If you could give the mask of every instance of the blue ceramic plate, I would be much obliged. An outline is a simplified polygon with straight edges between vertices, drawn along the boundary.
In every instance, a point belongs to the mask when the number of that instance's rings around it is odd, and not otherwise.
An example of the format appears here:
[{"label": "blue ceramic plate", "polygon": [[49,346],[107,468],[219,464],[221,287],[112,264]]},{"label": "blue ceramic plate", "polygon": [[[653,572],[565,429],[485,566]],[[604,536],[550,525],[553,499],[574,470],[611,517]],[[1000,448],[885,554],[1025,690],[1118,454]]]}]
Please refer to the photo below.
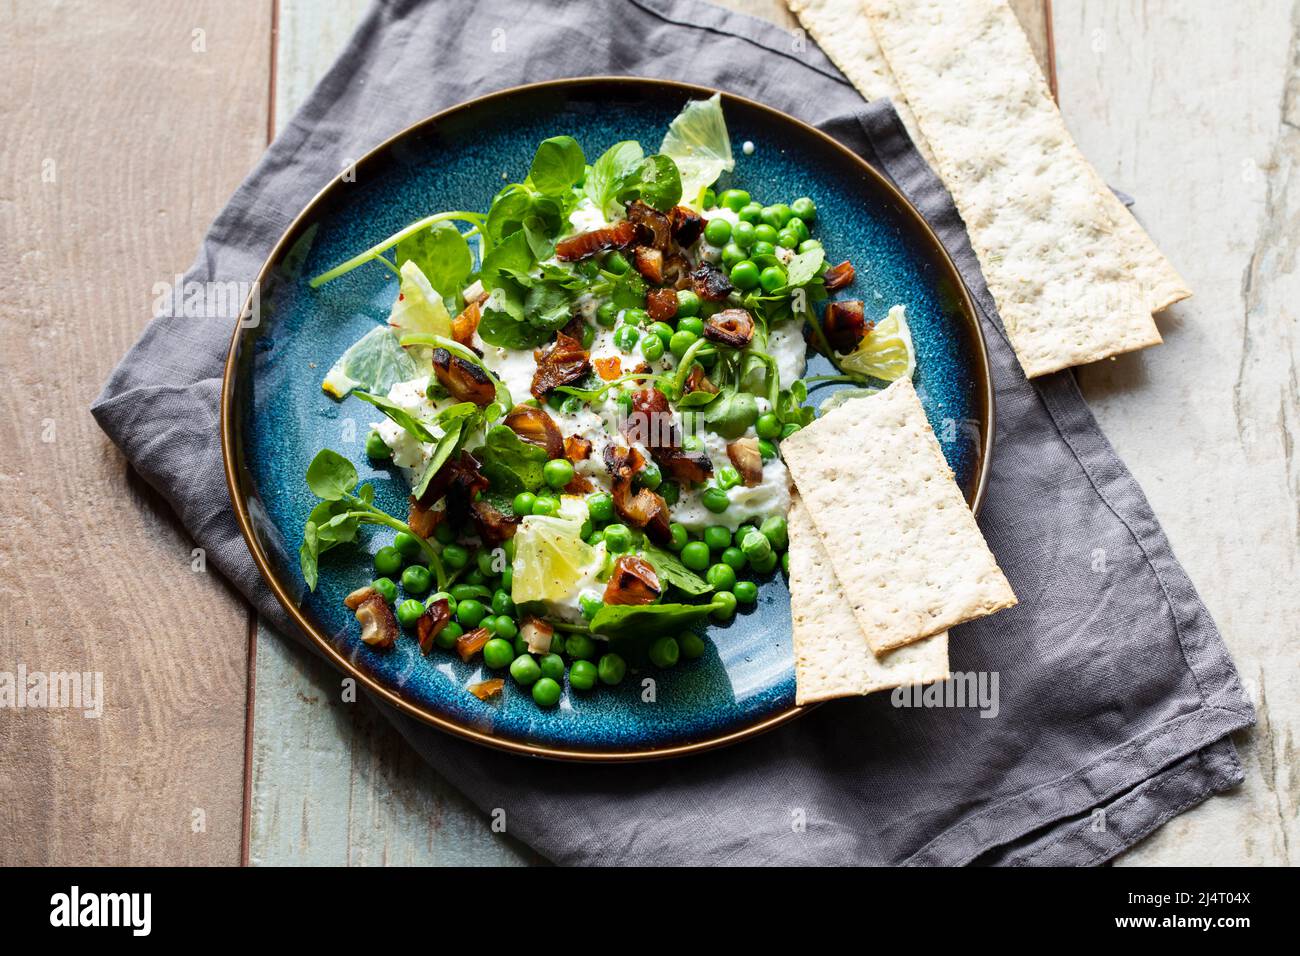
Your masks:
[{"label": "blue ceramic plate", "polygon": [[[654,702],[643,701],[642,673],[632,672],[622,685],[583,695],[567,689],[559,707],[545,712],[511,686],[494,701],[480,702],[464,689],[489,674],[440,649],[423,658],[412,638],[380,652],[360,643],[358,626],[342,598],[372,578],[372,553],[391,539],[391,532],[372,528],[357,547],[337,548],[322,558],[319,590],[306,593],[296,560],[305,518],[315,501],[303,481],[308,462],[325,446],[347,455],[376,490],[376,504],[404,517],[408,492],[399,475],[371,467],[363,448],[375,411],[354,398],[336,404],[320,390],[323,373],[348,346],[387,316],[397,288],[391,271],[373,263],[312,291],[306,281],[429,213],[444,209],[486,209],[503,182],[521,180],[539,140],[570,133],[593,158],[619,139],[638,139],[652,151],[686,101],[715,91],[660,81],[598,78],[552,82],[495,93],[434,116],[385,142],[357,163],[355,181],[336,181],[321,192],[295,220],[260,273],[261,322],[235,334],[226,372],[222,416],[226,470],[236,513],[256,561],[285,608],[330,658],[394,705],[437,726],[480,742],[531,754],[597,760],[635,759],[684,753],[738,740],[796,717],[788,590],[780,573],[762,585],[759,604],[724,626],[709,626],[706,656],[655,676]],[[819,208],[816,232],[834,262],[847,258],[858,268],[855,285],[839,295],[866,299],[869,317],[881,318],[892,303],[905,303],[917,351],[915,383],[968,502],[979,504],[992,429],[992,403],[984,347],[969,298],[936,238],[896,190],[856,156],[807,125],[750,101],[724,94],[724,108],[733,143],[754,142],[753,155],[740,154],[730,182],[772,202],[808,194]],[[810,363],[809,375],[830,370],[820,356]],[[832,393],[826,388],[812,392],[816,402]]]}]

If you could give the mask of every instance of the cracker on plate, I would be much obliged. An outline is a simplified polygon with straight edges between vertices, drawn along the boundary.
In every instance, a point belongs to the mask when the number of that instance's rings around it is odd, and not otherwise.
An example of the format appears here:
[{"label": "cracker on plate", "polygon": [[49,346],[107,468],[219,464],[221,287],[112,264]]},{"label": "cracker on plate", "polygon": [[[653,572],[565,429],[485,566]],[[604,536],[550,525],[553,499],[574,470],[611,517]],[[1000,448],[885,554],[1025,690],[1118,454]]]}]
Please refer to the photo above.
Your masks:
[{"label": "cracker on plate", "polygon": [[860,0],[875,37],[933,155],[936,169],[956,202],[1022,368],[1030,377],[1160,343],[1161,339],[1150,313],[1190,294],[1176,271],[1084,158],[1068,132],[1016,17],[1004,0]]},{"label": "cracker on plate", "polygon": [[847,401],[782,442],[782,455],[819,534],[844,595],[874,653],[880,654],[939,633],[955,625],[1015,604],[1016,598],[985,541],[953,477],[910,380],[902,378],[877,395]]},{"label": "cracker on plate", "polygon": [[789,580],[796,675],[796,703],[800,705],[841,697],[863,695],[900,686],[946,680],[949,676],[948,633],[941,633],[877,657],[871,649],[841,589],[814,524],[799,496],[793,498],[788,518],[790,570]]}]

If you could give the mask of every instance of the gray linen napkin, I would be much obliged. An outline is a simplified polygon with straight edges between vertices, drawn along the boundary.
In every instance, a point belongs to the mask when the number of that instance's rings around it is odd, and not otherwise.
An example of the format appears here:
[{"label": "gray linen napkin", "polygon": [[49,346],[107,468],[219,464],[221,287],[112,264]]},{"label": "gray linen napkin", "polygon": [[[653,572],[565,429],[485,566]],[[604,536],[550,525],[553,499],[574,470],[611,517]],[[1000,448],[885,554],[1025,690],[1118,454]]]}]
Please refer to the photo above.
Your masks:
[{"label": "gray linen napkin", "polygon": [[[560,76],[623,73],[679,79],[735,92],[781,108],[825,130],[887,172],[937,229],[981,307],[997,386],[998,442],[981,527],[1021,600],[1017,608],[953,630],[952,668],[998,676],[997,716],[971,708],[898,708],[887,695],[829,703],[786,728],[724,750],[658,764],[610,767],[534,761],[477,747],[391,711],[387,715],[419,753],[484,809],[504,808],[510,832],[553,860],[566,863],[1085,864],[1106,860],[1188,807],[1244,779],[1228,733],[1253,723],[1253,713],[1215,626],[1175,558],[1142,493],[1100,432],[1068,372],[1027,383],[1013,357],[956,210],[886,103],[868,105],[803,35],[691,0],[610,0],[565,4],[507,0],[426,3],[390,0],[374,5],[340,58],[213,224],[187,280],[251,280],[290,218],[351,159],[413,121],[472,96],[507,86]],[[220,465],[217,406],[230,322],[158,317],[115,371],[92,411],[135,468],[167,498],[216,566],[283,630],[290,626],[254,567],[230,511]]]}]

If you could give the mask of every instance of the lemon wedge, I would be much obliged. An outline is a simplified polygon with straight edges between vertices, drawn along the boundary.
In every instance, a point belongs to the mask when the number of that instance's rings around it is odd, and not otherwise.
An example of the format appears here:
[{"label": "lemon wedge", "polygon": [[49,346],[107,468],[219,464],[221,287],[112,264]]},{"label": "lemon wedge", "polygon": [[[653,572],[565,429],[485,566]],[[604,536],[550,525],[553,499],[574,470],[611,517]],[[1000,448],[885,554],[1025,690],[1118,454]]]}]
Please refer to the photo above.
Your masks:
[{"label": "lemon wedge", "polygon": [[451,318],[444,301],[415,262],[409,259],[401,265],[400,295],[394,304],[388,320],[389,325],[405,333],[430,333],[445,337],[451,337]]},{"label": "lemon wedge", "polygon": [[689,102],[678,116],[671,123],[660,148],[660,153],[669,156],[677,165],[682,185],[682,202],[697,207],[704,189],[712,185],[722,172],[733,170],[735,165],[719,93],[706,100]]},{"label": "lemon wedge", "polygon": [[600,568],[604,559],[604,545],[592,546],[581,540],[582,522],[564,517],[529,515],[522,520],[515,535],[515,554],[513,565],[512,599],[517,603],[543,601],[551,604],[564,603],[576,598],[578,593],[593,577],[594,571]]},{"label": "lemon wedge", "polygon": [[845,371],[889,382],[905,377],[911,377],[915,369],[915,355],[912,340],[903,305],[895,305],[889,312],[886,318],[876,325],[862,340],[854,351],[839,361]]}]

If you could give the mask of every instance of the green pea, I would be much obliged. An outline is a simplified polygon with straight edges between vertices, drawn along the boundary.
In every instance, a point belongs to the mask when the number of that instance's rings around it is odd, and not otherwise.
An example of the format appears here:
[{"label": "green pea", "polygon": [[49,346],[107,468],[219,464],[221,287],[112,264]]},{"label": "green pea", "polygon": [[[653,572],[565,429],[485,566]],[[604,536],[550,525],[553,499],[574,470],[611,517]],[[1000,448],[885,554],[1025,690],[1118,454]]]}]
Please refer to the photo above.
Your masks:
[{"label": "green pea", "polygon": [[760,531],[769,540],[774,550],[783,551],[788,548],[788,526],[786,518],[780,515],[773,515],[764,519],[760,527]]},{"label": "green pea", "polygon": [[607,685],[618,685],[623,679],[626,672],[626,663],[622,657],[615,653],[607,653],[600,658],[597,666],[599,679]]},{"label": "green pea", "polygon": [[515,515],[521,517],[525,517],[531,514],[536,497],[532,492],[524,491],[515,495],[511,505]]},{"label": "green pea", "polygon": [[473,629],[479,626],[487,615],[488,609],[477,599],[470,598],[458,601],[456,616],[459,623],[466,628]]},{"label": "green pea", "polygon": [[724,526],[714,525],[706,528],[703,533],[703,541],[712,551],[720,551],[728,547],[731,543],[732,539],[730,530]]},{"label": "green pea", "polygon": [[618,309],[612,301],[606,301],[599,306],[596,311],[596,317],[598,324],[606,328],[613,328],[616,322]]},{"label": "green pea", "polygon": [[610,524],[604,529],[605,541],[608,550],[612,553],[625,553],[632,545],[632,534],[630,529],[622,524]]},{"label": "green pea", "polygon": [[772,572],[778,564],[778,557],[777,552],[768,552],[765,556],[755,558],[751,558],[751,565],[755,572],[762,574],[767,574]]},{"label": "green pea", "polygon": [[497,573],[496,562],[496,557],[493,550],[484,549],[479,551],[476,556],[476,565],[479,571],[484,577],[489,578],[495,577]]},{"label": "green pea", "polygon": [[502,546],[507,561],[513,561],[515,556],[516,548],[516,544],[513,537],[506,540]]},{"label": "green pea", "polygon": [[716,208],[717,196],[713,188],[706,188],[702,195],[702,208],[707,209]]},{"label": "green pea", "polygon": [[669,506],[674,505],[679,501],[680,495],[680,487],[676,481],[668,480],[664,480],[656,490]]},{"label": "green pea", "polygon": [[624,352],[630,352],[635,346],[639,338],[639,331],[634,327],[628,324],[624,324],[619,326],[614,335],[613,341],[616,347]]},{"label": "green pea", "polygon": [[731,546],[723,550],[720,556],[719,560],[737,572],[743,570],[747,563],[747,559],[743,551],[739,547]]},{"label": "green pea", "polygon": [[469,553],[465,548],[454,544],[449,544],[444,546],[441,555],[444,565],[453,570],[458,570],[464,568],[468,562],[469,558]]},{"label": "green pea", "polygon": [[535,703],[540,707],[548,708],[557,705],[562,695],[561,685],[555,680],[549,677],[542,677],[534,683],[531,692]]},{"label": "green pea", "polygon": [[768,439],[760,438],[759,443],[760,456],[763,461],[768,461],[774,459],[777,454],[777,448],[773,441]]},{"label": "green pea", "polygon": [[665,347],[663,340],[656,335],[649,335],[641,340],[640,347],[643,357],[649,362],[654,362],[660,359],[664,355]]},{"label": "green pea", "polygon": [[670,523],[670,534],[669,547],[671,551],[678,552],[682,551],[688,542],[689,538],[689,534],[686,528],[679,523]]},{"label": "green pea", "polygon": [[564,635],[558,631],[552,634],[550,646],[550,653],[563,655],[565,652],[565,644]]},{"label": "green pea", "polygon": [[[794,233],[797,237],[799,242],[801,243],[810,239],[810,232],[805,220],[796,216],[790,220],[784,231]],[[792,246],[789,248],[796,248]]]},{"label": "green pea", "polygon": [[657,667],[664,669],[674,667],[679,660],[680,650],[678,643],[673,637],[664,636],[658,638],[652,642],[648,650],[648,656],[651,662]]},{"label": "green pea", "polygon": [[501,638],[512,641],[518,635],[518,625],[512,617],[503,614],[489,619],[492,623],[492,632]]},{"label": "green pea", "polygon": [[757,601],[758,591],[758,585],[752,581],[737,581],[732,591],[738,603],[747,604],[753,604]]},{"label": "green pea", "polygon": [[384,441],[377,431],[372,430],[367,437],[365,449],[368,457],[374,460],[382,461],[391,458],[392,454],[392,450]]},{"label": "green pea", "polygon": [[425,598],[425,607],[430,607],[437,602],[441,600],[447,601],[449,613],[454,616],[458,603],[454,597],[449,593],[445,591],[439,591]]},{"label": "green pea", "polygon": [[748,205],[751,201],[751,196],[746,190],[732,188],[725,190],[719,195],[718,199],[722,206],[736,212]]},{"label": "green pea", "polygon": [[467,583],[459,583],[451,587],[451,595],[457,602],[470,599],[475,599],[481,597],[489,597],[492,593],[486,586]]},{"label": "green pea", "polygon": [[573,480],[575,472],[573,464],[566,459],[558,458],[547,461],[543,468],[543,476],[547,485],[556,490],[561,490]]},{"label": "green pea", "polygon": [[660,339],[666,347],[674,331],[673,327],[662,321],[657,321],[648,326],[647,331]]},{"label": "green pea", "polygon": [[701,495],[701,501],[710,512],[720,514],[726,511],[730,503],[729,497],[724,489],[716,486],[708,486]]},{"label": "green pea", "polygon": [[781,565],[784,572],[788,575],[790,570],[790,554],[787,550],[781,557]]},{"label": "green pea", "polygon": [[677,330],[689,332],[698,337],[703,335],[704,329],[704,324],[703,320],[697,317],[682,317],[677,324]]},{"label": "green pea", "polygon": [[781,423],[777,415],[771,412],[767,412],[760,415],[755,422],[755,429],[759,439],[775,439],[779,437],[781,429]]},{"label": "green pea", "polygon": [[730,592],[723,591],[715,594],[713,600],[714,607],[710,614],[713,619],[720,622],[726,622],[734,616],[737,604],[735,596]]},{"label": "green pea", "polygon": [[778,203],[769,208],[774,211],[776,221],[772,223],[778,230],[784,228],[794,216],[792,208],[790,205],[783,203]]},{"label": "green pea", "polygon": [[578,600],[580,611],[584,619],[590,621],[603,606],[603,602],[599,599],[586,595],[580,595]]},{"label": "green pea", "polygon": [[732,591],[737,583],[736,571],[725,563],[718,563],[710,566],[706,574],[706,581],[717,591]]},{"label": "green pea", "polygon": [[574,660],[590,660],[596,655],[596,642],[586,634],[575,633],[567,636],[565,640],[565,649],[569,657]]},{"label": "green pea", "polygon": [[798,217],[802,222],[809,223],[815,221],[817,213],[817,209],[815,204],[811,198],[807,197],[801,197],[794,200],[790,205],[793,215]]},{"label": "green pea", "polygon": [[401,554],[395,547],[386,546],[379,549],[374,556],[374,564],[379,576],[390,577],[397,574],[401,571],[403,563]]},{"label": "green pea", "polygon": [[759,284],[759,269],[755,263],[747,259],[737,263],[731,268],[730,279],[735,286],[743,291],[751,290]]},{"label": "green pea", "polygon": [[749,252],[750,259],[756,262],[761,259],[764,260],[775,257],[775,244],[765,241],[756,241],[750,249]]},{"label": "green pea", "polygon": [[749,222],[741,221],[732,229],[732,241],[742,249],[749,249],[756,240],[757,236],[755,225]]},{"label": "green pea", "polygon": [[741,479],[739,473],[733,466],[728,465],[720,468],[717,474],[717,484],[721,489],[726,490],[735,487],[740,484]]},{"label": "green pea", "polygon": [[397,606],[396,615],[399,622],[406,627],[413,627],[426,610],[424,604],[418,600],[411,598],[404,600]]},{"label": "green pea", "polygon": [[508,565],[503,571],[501,575],[501,589],[509,594],[512,590],[513,578],[513,572],[512,567]]},{"label": "green pea", "polygon": [[765,292],[773,292],[784,287],[787,282],[787,274],[781,267],[773,265],[763,269],[759,277],[759,283]]},{"label": "green pea", "polygon": [[672,335],[669,347],[671,352],[676,358],[681,359],[698,338],[696,334],[686,330],[679,330]]},{"label": "green pea", "polygon": [[801,242],[798,248],[798,252],[803,253],[822,247],[822,243],[816,239],[808,239]]},{"label": "green pea", "polygon": [[775,245],[779,236],[779,229],[766,223],[755,226],[755,240]]},{"label": "green pea", "polygon": [[697,315],[701,307],[701,300],[697,293],[689,289],[677,290],[677,316],[692,316]]},{"label": "green pea", "polygon": [[593,688],[598,678],[596,665],[586,660],[575,660],[569,670],[569,684],[576,690],[585,691]]},{"label": "green pea", "polygon": [[708,545],[702,541],[690,541],[681,549],[681,561],[688,568],[695,571],[704,571],[709,567],[711,556]]},{"label": "green pea", "polygon": [[724,267],[728,270],[738,263],[746,259],[747,255],[746,250],[733,242],[726,245],[723,249],[721,255],[721,260]]},{"label": "green pea", "polygon": [[455,540],[455,532],[449,521],[443,520],[438,523],[435,528],[434,535],[435,540],[443,545],[452,544]]},{"label": "green pea", "polygon": [[630,267],[630,264],[624,255],[618,250],[614,250],[607,255],[604,261],[604,267],[606,271],[617,275],[621,275],[627,272]]},{"label": "green pea", "polygon": [[687,660],[699,659],[705,652],[706,648],[704,640],[697,633],[690,631],[684,631],[677,638],[681,657]]},{"label": "green pea", "polygon": [[392,603],[396,598],[397,591],[395,583],[389,577],[379,577],[371,582],[371,587],[381,594],[388,603]]},{"label": "green pea", "polygon": [[539,496],[534,503],[532,513],[534,515],[549,516],[555,516],[559,511],[559,501],[553,497],[547,496]]},{"label": "green pea", "polygon": [[791,250],[797,249],[798,244],[801,240],[794,230],[787,228],[778,233],[776,245]]},{"label": "green pea", "polygon": [[464,633],[463,629],[456,621],[450,621],[439,631],[435,639],[438,646],[444,649],[449,649],[454,648],[458,640]]},{"label": "green pea", "polygon": [[625,310],[623,318],[624,323],[633,325],[639,328],[644,327],[650,324],[649,314],[645,309],[633,307]]},{"label": "green pea", "polygon": [[658,465],[651,461],[647,461],[644,465],[642,469],[637,475],[637,479],[640,485],[653,490],[658,488],[662,482],[662,473]]},{"label": "green pea", "polygon": [[795,422],[790,422],[783,425],[781,435],[782,439],[789,437],[800,430],[801,426]]},{"label": "green pea", "polygon": [[464,583],[480,586],[486,586],[487,578],[480,569],[476,566],[465,574],[464,579]]},{"label": "green pea", "polygon": [[607,522],[613,518],[614,513],[612,496],[604,492],[598,492],[586,498],[590,516],[594,521]]},{"label": "green pea", "polygon": [[515,658],[510,665],[510,674],[515,681],[522,686],[528,686],[536,682],[541,676],[541,670],[536,660],[529,654],[525,653]]},{"label": "green pea", "polygon": [[757,529],[750,526],[744,531],[743,536],[739,535],[740,541],[740,547],[749,561],[754,564],[766,555],[773,553],[772,545],[768,538]]},{"label": "green pea", "polygon": [[402,572],[401,581],[403,589],[409,594],[418,595],[426,593],[430,588],[432,580],[429,569],[421,565],[411,565]]},{"label": "green pea", "polygon": [[499,669],[509,666],[515,657],[512,641],[497,637],[488,641],[484,646],[482,651],[484,664],[491,669]]},{"label": "green pea", "polygon": [[554,653],[546,653],[538,662],[542,675],[556,681],[562,680],[565,672],[565,665],[561,655]]},{"label": "green pea", "polygon": [[761,215],[763,207],[760,203],[755,202],[751,202],[738,211],[738,217],[743,221],[756,224],[761,220]]},{"label": "green pea", "polygon": [[732,227],[730,222],[723,218],[715,218],[709,220],[704,230],[704,237],[709,244],[719,248],[724,245],[730,240],[732,233]]}]

